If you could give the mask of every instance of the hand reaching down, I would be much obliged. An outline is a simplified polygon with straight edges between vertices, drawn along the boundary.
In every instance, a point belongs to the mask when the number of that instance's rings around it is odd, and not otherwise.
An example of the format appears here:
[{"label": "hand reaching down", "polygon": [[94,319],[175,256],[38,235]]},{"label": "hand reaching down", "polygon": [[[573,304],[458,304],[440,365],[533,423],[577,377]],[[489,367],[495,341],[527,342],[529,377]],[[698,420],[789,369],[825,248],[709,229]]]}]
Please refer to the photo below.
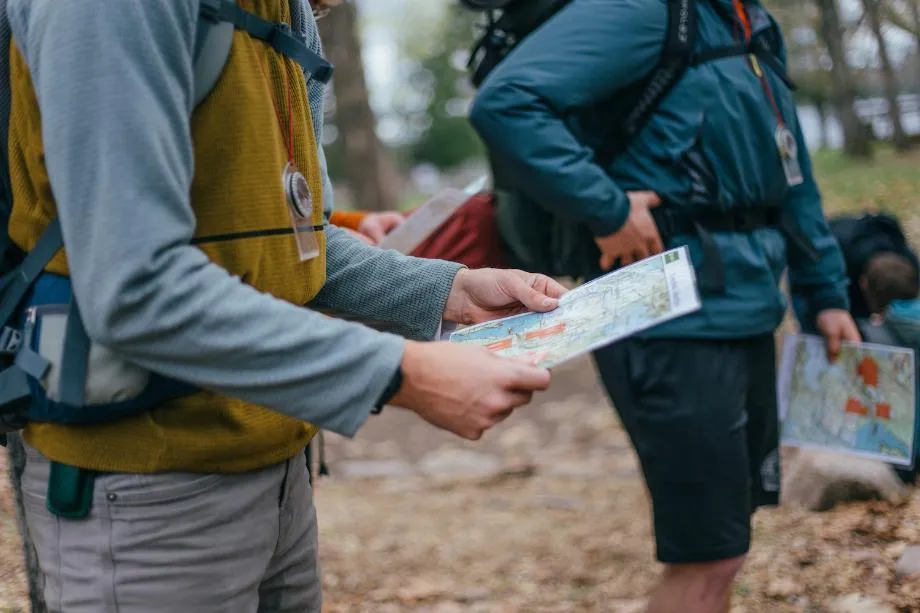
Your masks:
[{"label": "hand reaching down", "polygon": [[601,252],[600,266],[603,271],[610,270],[619,258],[620,265],[624,266],[661,252],[664,248],[658,229],[649,210],[660,205],[662,200],[652,191],[627,192],[630,205],[630,213],[624,225],[616,232],[608,236],[594,238]]}]

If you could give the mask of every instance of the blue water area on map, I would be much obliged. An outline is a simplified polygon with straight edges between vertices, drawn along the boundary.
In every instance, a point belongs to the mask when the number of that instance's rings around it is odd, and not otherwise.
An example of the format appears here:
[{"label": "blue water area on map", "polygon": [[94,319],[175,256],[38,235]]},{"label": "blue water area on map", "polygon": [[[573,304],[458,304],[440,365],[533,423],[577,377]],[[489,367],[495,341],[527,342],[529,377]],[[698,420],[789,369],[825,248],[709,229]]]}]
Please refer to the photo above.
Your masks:
[{"label": "blue water area on map", "polygon": [[867,451],[877,453],[883,453],[885,448],[905,457],[909,457],[911,451],[906,444],[896,436],[884,425],[875,420],[871,420],[864,424],[857,430],[856,449],[863,451]]},{"label": "blue water area on map", "polygon": [[524,331],[538,329],[545,314],[539,313],[527,313],[493,324],[481,329],[469,332],[461,330],[456,333],[456,339],[471,340],[495,340],[509,336],[520,334]]}]

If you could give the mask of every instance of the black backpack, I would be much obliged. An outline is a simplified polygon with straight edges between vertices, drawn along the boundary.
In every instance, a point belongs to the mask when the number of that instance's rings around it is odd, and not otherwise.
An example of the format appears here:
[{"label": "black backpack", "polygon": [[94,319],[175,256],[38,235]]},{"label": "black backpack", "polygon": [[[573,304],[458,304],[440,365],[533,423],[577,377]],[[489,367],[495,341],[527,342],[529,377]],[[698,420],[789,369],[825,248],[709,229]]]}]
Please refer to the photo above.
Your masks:
[{"label": "black backpack", "polygon": [[[775,41],[764,35],[754,37],[750,42],[695,53],[697,26],[697,0],[667,0],[668,29],[659,64],[649,73],[617,96],[632,102],[626,107],[616,103],[602,105],[602,111],[616,115],[616,121],[604,122],[615,127],[594,151],[599,164],[604,168],[631,142],[689,67],[724,57],[753,54],[776,73],[791,89],[795,88],[774,51]],[[557,217],[526,196],[515,184],[514,178],[491,153],[489,158],[497,207],[497,223],[512,266],[559,277],[585,278],[600,272],[598,264],[599,252],[588,229],[581,224]],[[484,13],[484,31],[471,49],[468,68],[473,86],[478,88],[490,73],[518,44],[568,5],[572,0],[459,0],[466,8]],[[715,1],[713,6],[727,24],[734,24],[734,17]]]},{"label": "black backpack", "polygon": [[904,256],[916,263],[916,256],[911,249],[901,226],[896,218],[886,213],[866,213],[856,216],[839,216],[829,220],[829,226],[840,246],[848,267],[858,274],[865,266],[872,255],[881,251],[891,251]]},{"label": "black backpack", "polygon": [[865,213],[858,215],[841,215],[829,220],[829,228],[840,246],[845,262],[847,275],[850,280],[850,292],[851,310],[856,317],[868,317],[869,310],[858,284],[858,280],[871,258],[881,252],[891,252],[904,256],[920,271],[920,263],[916,254],[911,248],[900,224],[896,218],[886,213]]}]

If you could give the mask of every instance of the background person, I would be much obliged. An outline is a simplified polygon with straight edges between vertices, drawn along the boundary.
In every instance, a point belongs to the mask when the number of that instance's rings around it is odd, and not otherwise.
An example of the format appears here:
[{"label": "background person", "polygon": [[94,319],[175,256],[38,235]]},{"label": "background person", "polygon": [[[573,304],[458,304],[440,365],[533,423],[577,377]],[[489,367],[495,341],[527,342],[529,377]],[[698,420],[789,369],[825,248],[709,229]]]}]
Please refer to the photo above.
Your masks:
[{"label": "background person", "polygon": [[[696,41],[693,52],[713,51],[712,60],[691,64],[628,141],[621,140],[624,115],[639,103],[645,81],[659,63],[668,34],[669,10],[685,5],[641,0],[572,0],[568,3],[467,0],[468,5],[494,5],[507,23],[529,23],[527,9],[553,4],[559,10],[532,30],[512,33],[517,45],[489,57],[488,45],[477,75],[485,71],[469,119],[489,149],[497,193],[504,191],[513,222],[503,227],[503,238],[512,244],[516,260],[567,269],[588,279],[672,247],[687,246],[699,279],[703,309],[595,352],[603,382],[637,451],[651,495],[658,559],[667,566],[648,604],[652,613],[728,613],[735,578],[751,545],[751,512],[779,501],[779,476],[774,333],[787,310],[778,282],[788,266],[792,286],[804,296],[833,355],[842,341],[860,338],[849,312],[845,273],[839,247],[827,227],[791,91],[783,79],[784,41],[778,26],[759,1],[703,0],[689,4]],[[756,39],[758,56],[750,57],[747,45]],[[482,41],[507,40],[485,34]],[[742,50],[718,55],[718,49]]]}]

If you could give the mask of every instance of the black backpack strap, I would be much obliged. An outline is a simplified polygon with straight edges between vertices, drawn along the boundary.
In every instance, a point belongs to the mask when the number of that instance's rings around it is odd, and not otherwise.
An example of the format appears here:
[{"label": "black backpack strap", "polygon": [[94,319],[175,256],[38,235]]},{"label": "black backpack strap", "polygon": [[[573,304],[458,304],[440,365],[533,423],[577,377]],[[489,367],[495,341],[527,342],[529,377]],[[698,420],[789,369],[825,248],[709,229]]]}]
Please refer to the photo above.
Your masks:
[{"label": "black backpack strap", "polygon": [[668,0],[668,31],[662,54],[662,59],[650,77],[643,93],[636,104],[625,117],[619,129],[620,136],[628,140],[632,139],[647,122],[659,104],[679,80],[691,63],[697,34],[696,0]]},{"label": "black backpack strap", "polygon": [[697,34],[697,0],[668,0],[668,25],[667,36],[662,52],[661,61],[646,81],[636,103],[628,112],[597,152],[598,158],[605,164],[609,161],[635,137],[648,121],[661,102],[682,77],[687,68],[691,66]]},{"label": "black backpack strap", "polygon": [[0,325],[8,324],[34,282],[54,256],[63,246],[63,242],[59,220],[57,217],[51,221],[38,240],[35,246],[25,257],[21,264],[8,274],[8,278],[3,287],[0,296]]}]

